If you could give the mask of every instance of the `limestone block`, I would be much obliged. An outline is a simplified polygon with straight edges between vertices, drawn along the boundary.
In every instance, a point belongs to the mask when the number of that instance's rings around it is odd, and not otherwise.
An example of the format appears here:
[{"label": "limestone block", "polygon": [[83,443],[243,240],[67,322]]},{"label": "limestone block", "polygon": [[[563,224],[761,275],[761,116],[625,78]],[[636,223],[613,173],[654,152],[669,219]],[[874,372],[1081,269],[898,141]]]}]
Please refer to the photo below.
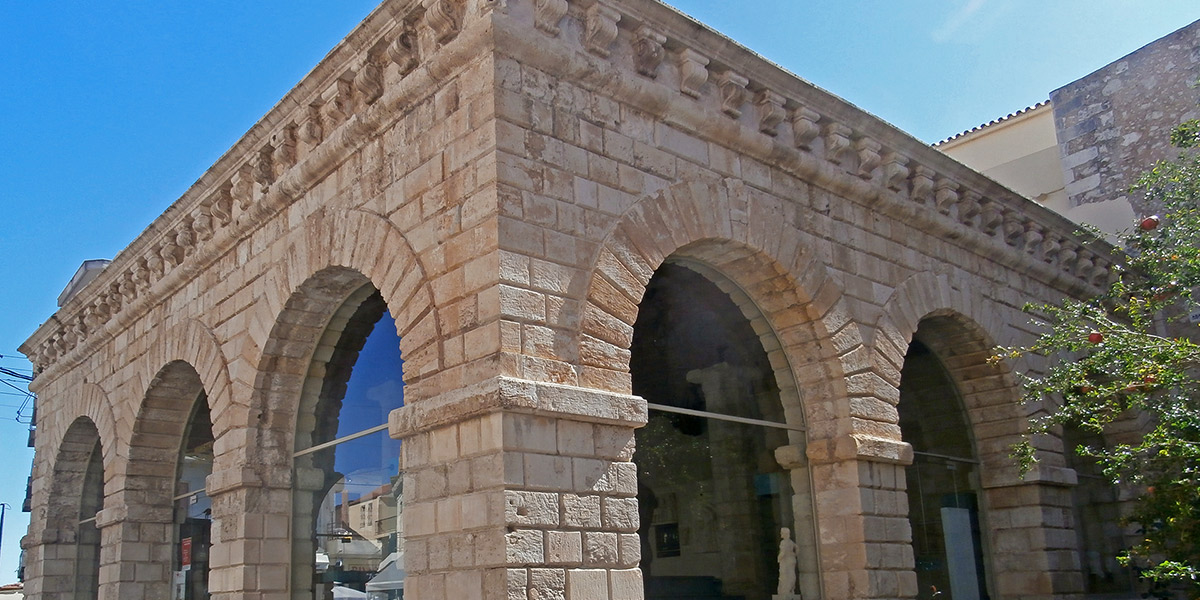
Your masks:
[{"label": "limestone block", "polygon": [[466,600],[482,600],[482,574],[476,570],[462,570],[448,573],[445,580],[446,586],[445,593],[447,598]]},{"label": "limestone block", "polygon": [[545,532],[538,530],[515,530],[505,535],[506,545],[506,560],[509,565],[535,565],[543,563],[545,558],[544,537]]},{"label": "limestone block", "polygon": [[468,530],[504,524],[499,507],[499,492],[490,491],[470,494],[462,496],[462,527]]},{"label": "limestone block", "polygon": [[609,600],[608,571],[600,569],[569,569],[566,573],[566,600]]},{"label": "limestone block", "polygon": [[552,565],[580,565],[583,561],[583,533],[577,532],[547,531],[546,536],[546,561]]},{"label": "limestone block", "polygon": [[430,467],[416,471],[412,476],[415,481],[414,489],[411,493],[412,497],[418,500],[439,498],[445,496],[447,489],[446,467]]},{"label": "limestone block", "polygon": [[504,435],[504,449],[511,450],[550,453],[556,453],[558,449],[557,423],[554,419],[513,413],[505,413],[503,417]]},{"label": "limestone block", "polygon": [[403,515],[406,533],[411,536],[417,536],[430,535],[436,532],[436,502],[409,502],[405,504]]},{"label": "limestone block", "polygon": [[601,527],[602,523],[601,516],[601,497],[596,495],[579,495],[567,493],[561,495],[562,509],[562,524],[567,527],[587,529],[595,529]]},{"label": "limestone block", "polygon": [[525,484],[528,488],[561,491],[573,489],[572,478],[571,459],[566,457],[542,454],[525,453],[524,478]]},{"label": "limestone block", "polygon": [[638,502],[636,498],[625,498],[603,497],[602,502],[602,522],[605,529],[628,533],[635,533],[639,527]]},{"label": "limestone block", "polygon": [[426,539],[427,544],[428,562],[429,569],[433,571],[445,570],[451,567],[451,553],[450,548],[451,536],[447,535],[435,535]]},{"label": "limestone block", "polygon": [[[566,570],[559,568],[529,568],[528,598],[535,598],[549,600],[566,600]],[[522,595],[520,600],[526,600],[526,596]],[[522,588],[523,594],[527,588]]]},{"label": "limestone block", "polygon": [[478,565],[475,553],[475,542],[478,535],[475,533],[457,533],[449,535],[449,545],[450,561],[452,568],[459,569],[464,569],[474,567]]},{"label": "limestone block", "polygon": [[505,491],[505,521],[508,525],[531,526],[557,526],[560,522],[559,494],[554,493],[513,491]]},{"label": "limestone block", "polygon": [[476,491],[500,487],[505,484],[505,461],[506,454],[495,453],[473,458],[469,461],[470,479],[470,490]]},{"label": "limestone block", "polygon": [[572,490],[581,493],[611,492],[613,488],[611,478],[608,472],[610,463],[601,460],[585,458],[572,458],[573,478]]},{"label": "limestone block", "polygon": [[628,427],[601,425],[595,425],[593,441],[596,455],[601,458],[626,462],[632,460],[635,445],[634,430]]},{"label": "limestone block", "polygon": [[615,566],[619,563],[618,535],[614,533],[588,531],[583,533],[583,556],[585,565],[596,566]]},{"label": "limestone block", "polygon": [[437,530],[440,532],[454,532],[459,531],[463,528],[462,519],[462,500],[461,496],[454,496],[442,499],[436,502],[436,514]]},{"label": "limestone block", "polygon": [[472,542],[476,566],[503,566],[509,563],[508,559],[509,551],[509,539],[504,535],[506,529],[499,527],[493,527],[487,530],[476,533]]},{"label": "limestone block", "polygon": [[560,420],[557,425],[559,454],[589,456],[596,454],[594,430],[596,426],[589,423],[583,423],[566,420]]}]

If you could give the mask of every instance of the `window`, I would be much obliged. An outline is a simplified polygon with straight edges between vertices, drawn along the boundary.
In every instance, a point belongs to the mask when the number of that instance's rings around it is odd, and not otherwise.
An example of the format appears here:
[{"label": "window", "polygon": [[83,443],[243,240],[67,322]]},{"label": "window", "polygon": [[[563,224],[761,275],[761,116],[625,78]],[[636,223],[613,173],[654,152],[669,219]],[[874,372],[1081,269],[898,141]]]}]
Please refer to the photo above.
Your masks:
[{"label": "window", "polygon": [[355,293],[332,320],[318,347],[303,392],[297,419],[294,482],[293,598],[318,600],[354,597],[387,600],[403,597],[403,540],[400,524],[403,496],[399,465],[400,442],[387,436],[387,414],[403,405],[402,363],[396,326],[378,292],[370,285]]},{"label": "window", "polygon": [[789,435],[802,435],[800,426],[787,425],[774,373],[759,337],[740,307],[710,279],[682,265],[667,263],[652,277],[639,308],[631,351],[632,390],[650,403],[649,423],[637,432],[638,499],[641,521],[642,567],[647,600],[680,597],[741,597],[747,600],[768,600],[777,593],[781,529],[799,544],[796,553],[804,597],[816,598],[819,593],[807,474],[785,470],[774,457],[774,450],[790,443]]},{"label": "window", "polygon": [[206,395],[201,393],[196,400],[185,432],[178,459],[176,493],[174,500],[175,549],[173,561],[172,595],[175,600],[201,600],[209,598],[208,585],[210,536],[212,517],[211,502],[205,492],[206,479],[213,471],[213,434],[210,413]]}]

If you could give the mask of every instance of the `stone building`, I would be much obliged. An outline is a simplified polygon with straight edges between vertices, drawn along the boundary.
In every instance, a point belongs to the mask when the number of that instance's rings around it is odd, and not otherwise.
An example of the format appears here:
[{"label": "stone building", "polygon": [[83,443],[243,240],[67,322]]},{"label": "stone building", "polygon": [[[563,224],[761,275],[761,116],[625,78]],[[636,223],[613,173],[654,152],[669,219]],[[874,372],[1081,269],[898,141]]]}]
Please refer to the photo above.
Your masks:
[{"label": "stone building", "polygon": [[1022,479],[1007,452],[1036,406],[1022,406],[1012,365],[988,363],[991,347],[1030,339],[1022,304],[1094,292],[1112,261],[1105,246],[1077,236],[1071,223],[654,0],[389,0],[378,8],[182,196],[21,347],[35,364],[38,411],[32,523],[25,539],[27,595],[33,598],[220,598],[597,599],[778,597],[776,559],[782,527],[794,538],[799,584],[783,598],[1059,598],[1083,591],[1071,503],[1077,479],[1057,440],[1046,440],[1040,467]]}]

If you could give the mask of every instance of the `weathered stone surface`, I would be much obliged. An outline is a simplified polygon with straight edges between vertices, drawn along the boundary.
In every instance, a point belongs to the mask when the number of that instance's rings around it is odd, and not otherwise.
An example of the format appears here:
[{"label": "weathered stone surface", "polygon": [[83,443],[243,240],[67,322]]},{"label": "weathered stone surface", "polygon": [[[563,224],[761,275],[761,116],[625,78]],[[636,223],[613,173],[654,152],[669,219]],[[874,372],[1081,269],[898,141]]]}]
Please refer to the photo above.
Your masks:
[{"label": "weathered stone surface", "polygon": [[[914,597],[916,589],[902,467],[914,459],[897,426],[898,373],[917,326],[927,317],[952,315],[959,326],[939,333],[967,353],[946,353],[976,435],[995,537],[993,579],[1014,582],[996,597],[1052,597],[1072,591],[1073,564],[1059,559],[1072,533],[1061,495],[1074,473],[1048,468],[1030,481],[1013,477],[1006,450],[1020,417],[1015,383],[1005,369],[987,365],[981,348],[1028,339],[1021,304],[1089,292],[1111,263],[1064,220],[658,4],[639,0],[388,1],[278,104],[197,183],[22,346],[36,366],[39,403],[33,522],[25,541],[31,598],[61,598],[71,589],[81,491],[90,451],[100,441],[105,481],[100,552],[100,597],[169,597],[170,515],[178,450],[191,400],[203,389],[211,406],[217,467],[206,483],[214,504],[211,590],[220,598],[290,598],[293,493],[322,489],[319,470],[292,467],[297,430],[317,425],[305,381],[324,378],[346,302],[377,289],[401,336],[405,406],[388,415],[388,431],[403,442],[406,596],[416,600],[469,598],[611,600],[642,598],[634,430],[648,422],[647,400],[631,394],[630,345],[648,280],[668,260],[717,283],[744,315],[768,356],[788,429],[773,458],[812,497],[791,507],[825,570],[803,576],[805,598]],[[1006,532],[1036,542],[1019,561]]]},{"label": "weathered stone surface", "polygon": [[1193,23],[1148,45],[1109,65],[1050,93],[1067,195],[1072,207],[1089,203],[1114,201],[1131,204],[1135,215],[1152,215],[1159,207],[1145,205],[1146,199],[1140,194],[1128,195],[1128,190],[1147,166],[1157,161],[1174,158],[1177,150],[1170,146],[1168,132],[1182,121],[1200,116],[1197,106],[1200,96],[1193,84],[1200,78],[1200,57],[1195,50],[1200,44],[1200,25]]}]

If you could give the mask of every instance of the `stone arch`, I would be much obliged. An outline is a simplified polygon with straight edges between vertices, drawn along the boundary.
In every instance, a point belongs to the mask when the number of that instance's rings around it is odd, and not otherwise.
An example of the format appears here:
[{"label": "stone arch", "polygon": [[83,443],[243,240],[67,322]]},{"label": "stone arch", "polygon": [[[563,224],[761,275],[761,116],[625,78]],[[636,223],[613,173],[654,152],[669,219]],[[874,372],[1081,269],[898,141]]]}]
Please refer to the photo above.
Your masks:
[{"label": "stone arch", "polygon": [[45,519],[48,526],[55,525],[78,523],[80,502],[84,483],[83,479],[90,457],[98,444],[102,446],[99,431],[93,420],[86,416],[80,416],[71,423],[56,447],[57,451],[51,471],[50,500],[47,504]]},{"label": "stone arch", "polygon": [[102,447],[105,473],[114,473],[118,466],[118,457],[124,456],[122,447],[127,441],[121,432],[107,393],[101,386],[95,383],[85,383],[79,388],[77,408],[73,413],[65,412],[55,416],[52,422],[45,424],[39,424],[39,438],[44,436],[53,441],[51,448],[59,448],[66,438],[69,430],[77,425],[79,418],[86,418],[98,430],[101,439],[108,441]]},{"label": "stone arch", "polygon": [[134,490],[146,485],[162,499],[166,498],[165,505],[157,507],[145,506],[147,510],[154,508],[156,514],[164,508],[169,522],[170,498],[173,493],[174,471],[180,444],[196,401],[206,390],[199,374],[192,364],[182,360],[172,360],[161,367],[150,380],[137,414],[129,444],[127,478],[140,481],[140,485],[134,485]]},{"label": "stone arch", "polygon": [[[652,276],[666,261],[679,262],[703,275],[731,296],[757,333],[773,369],[787,423],[805,426],[805,432],[791,434],[792,446],[776,450],[777,460],[792,473],[793,488],[812,486],[812,507],[804,511],[816,524],[820,514],[843,515],[862,498],[855,486],[858,468],[838,461],[866,456],[879,460],[900,460],[901,446],[862,442],[855,437],[848,402],[852,390],[871,369],[858,324],[852,320],[841,289],[818,257],[827,241],[814,238],[798,225],[803,219],[801,206],[748,187],[740,181],[728,179],[720,181],[679,183],[635,203],[620,218],[600,245],[585,295],[578,343],[581,378],[587,385],[619,393],[630,393],[629,350],[641,300]],[[832,571],[857,569],[841,559],[840,541],[822,534],[818,541],[817,572],[826,572],[810,591],[818,594],[831,572],[820,564],[838,565]],[[863,526],[859,520],[845,518],[835,526],[847,529]],[[898,426],[884,423],[874,429],[892,427],[898,442]]]},{"label": "stone arch", "polygon": [[[260,356],[249,386],[254,396],[246,422],[233,425],[259,427],[261,422],[271,428],[291,426],[290,416],[280,415],[286,422],[276,423],[268,397],[278,375],[303,375],[318,339],[335,312],[353,292],[369,282],[378,289],[397,325],[405,358],[404,381],[414,383],[442,369],[441,329],[435,313],[435,295],[423,265],[402,232],[383,216],[362,210],[324,209],[313,215],[292,233],[286,253],[292,259],[281,262],[262,278],[261,302],[250,310],[247,346],[261,350],[242,354]],[[299,388],[295,387],[293,397],[298,397]]]},{"label": "stone arch", "polygon": [[96,461],[96,452],[104,455],[105,445],[101,443],[100,431],[93,419],[87,416],[79,416],[67,426],[55,445],[56,451],[51,469],[47,502],[41,504],[44,508],[39,520],[45,528],[39,536],[40,544],[31,550],[41,555],[40,572],[32,573],[30,585],[34,593],[41,592],[40,598],[57,599],[96,597],[99,583],[98,567],[100,544],[94,517],[86,528],[81,522],[85,512],[91,513],[102,508],[105,480],[111,472],[103,460]]},{"label": "stone arch", "polygon": [[146,359],[150,365],[159,366],[180,362],[185,363],[194,370],[206,395],[212,415],[215,436],[219,437],[222,432],[221,425],[230,426],[226,413],[235,401],[229,369],[229,362],[222,349],[221,341],[211,328],[199,320],[192,318],[179,323],[157,338]]},{"label": "stone arch", "polygon": [[[1060,480],[1046,486],[1021,479],[1009,449],[1025,428],[1026,408],[1021,406],[1019,384],[1009,364],[988,362],[996,343],[1016,341],[1005,337],[1019,335],[1006,324],[1022,317],[1019,310],[991,299],[992,294],[980,293],[978,285],[969,288],[966,277],[952,271],[940,274],[925,272],[914,274],[896,288],[875,325],[873,347],[877,373],[896,394],[892,401],[899,405],[901,376],[912,341],[920,341],[917,351],[931,353],[958,398],[968,441],[977,463],[972,493],[978,493],[979,553],[985,563],[986,585],[993,594],[1007,595],[1024,584],[1023,579],[1035,578],[1057,559],[1040,555],[1058,548],[1066,537],[1050,530],[1066,527],[1069,500]],[[1045,520],[1019,519],[1013,516],[1031,509]],[[1055,473],[1062,474],[1062,456],[1049,457]],[[958,450],[946,454],[962,456]]]},{"label": "stone arch", "polygon": [[[401,230],[384,216],[362,210],[327,210],[308,219],[304,228],[305,260],[286,261],[286,278],[278,284],[297,284],[308,281],[316,274],[330,267],[341,267],[357,272],[378,289],[397,324],[405,357],[405,380],[414,383],[438,371],[442,366],[440,325],[436,318],[436,295],[426,267]],[[297,290],[298,286],[284,289]]]},{"label": "stone arch", "polygon": [[864,370],[860,333],[842,300],[842,291],[811,250],[818,243],[796,225],[795,206],[750,188],[733,179],[716,182],[687,182],[676,184],[632,205],[615,225],[599,249],[585,298],[579,340],[580,368],[589,384],[620,393],[629,393],[628,365],[630,345],[639,302],[654,271],[667,260],[684,261],[692,268],[705,271],[734,298],[760,334],[781,388],[804,389],[808,401],[801,403],[797,392],[784,395],[785,413],[792,422],[810,427],[809,440],[834,437],[834,401],[848,394],[844,376]]},{"label": "stone arch", "polygon": [[[259,300],[246,309],[246,336],[238,342],[247,363],[237,368],[231,385],[247,393],[249,404],[231,412],[221,430],[239,432],[238,440],[222,445],[209,480],[211,496],[228,495],[231,501],[214,503],[214,519],[221,523],[213,544],[229,544],[233,552],[259,548],[261,530],[246,523],[273,525],[286,538],[292,506],[292,470],[297,414],[312,369],[321,370],[331,357],[323,341],[328,332],[341,333],[347,322],[340,310],[362,294],[378,292],[395,321],[405,362],[403,378],[407,384],[438,373],[443,364],[440,330],[435,311],[435,293],[415,252],[398,228],[382,216],[365,211],[322,208],[297,226],[280,244],[279,251],[287,256],[252,284],[251,294]],[[289,572],[291,555],[264,556],[257,567]],[[252,566],[211,562],[214,576],[242,577],[235,572]],[[272,579],[262,590],[278,591]],[[247,508],[238,512],[228,507],[239,505]]]},{"label": "stone arch", "polygon": [[[170,572],[174,538],[173,507],[180,450],[194,409],[206,391],[200,374],[192,363],[174,358],[165,364],[150,378],[136,415],[128,445],[128,459],[124,466],[123,489],[113,491],[121,495],[121,514],[103,525],[106,529],[106,545],[113,545],[112,550],[106,550],[104,567],[118,574],[109,578],[109,584],[118,586],[120,595],[135,594],[150,597],[167,597],[171,594]],[[195,327],[185,324],[159,339],[172,338],[147,357],[179,356],[181,352],[202,357],[207,353],[201,351],[188,352],[181,347],[194,338],[172,335]],[[136,572],[143,574],[138,578],[124,574]],[[171,352],[164,352],[163,346],[176,348]]]},{"label": "stone arch", "polygon": [[[900,389],[900,375],[909,346],[921,327],[925,342],[941,359],[949,377],[959,391],[977,455],[990,477],[1015,477],[1015,466],[1009,457],[1009,446],[1022,429],[1019,385],[1009,366],[1003,363],[992,364],[988,362],[995,346],[1008,329],[1005,325],[1006,309],[964,284],[959,285],[953,275],[922,272],[909,277],[897,287],[886,303],[873,331],[872,349],[876,373],[892,389]],[[891,401],[898,403],[898,393]]]}]

